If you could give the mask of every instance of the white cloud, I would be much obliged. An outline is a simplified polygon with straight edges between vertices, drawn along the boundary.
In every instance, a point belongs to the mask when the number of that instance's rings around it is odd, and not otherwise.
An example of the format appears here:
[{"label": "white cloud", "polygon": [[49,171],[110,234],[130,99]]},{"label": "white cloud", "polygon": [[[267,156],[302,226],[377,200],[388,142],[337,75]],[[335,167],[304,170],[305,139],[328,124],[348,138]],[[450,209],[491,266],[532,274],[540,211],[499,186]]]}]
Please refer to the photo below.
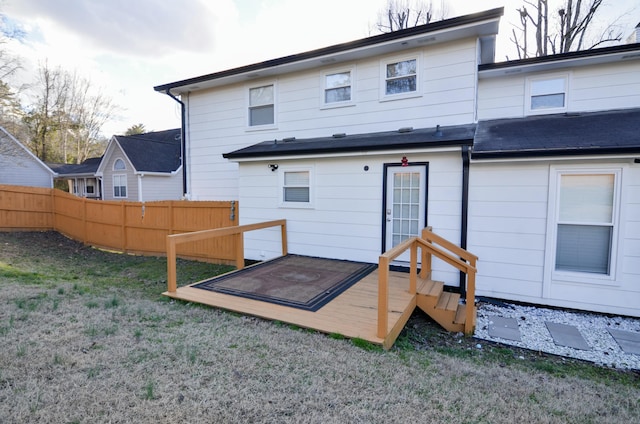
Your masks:
[{"label": "white cloud", "polygon": [[[25,59],[23,82],[34,76],[38,63],[47,59],[50,64],[87,76],[126,109],[120,117],[104,129],[106,134],[120,133],[133,124],[144,123],[147,128],[159,130],[178,126],[180,121],[178,105],[168,97],[153,91],[153,86],[354,40],[371,35],[370,28],[387,0],[82,0],[0,0],[0,9],[11,18],[20,22],[29,33],[22,43],[13,42],[12,47]],[[518,24],[517,8],[523,3],[519,0],[450,0],[449,18],[505,5],[505,15],[501,23],[501,36],[498,40],[498,58],[502,60],[511,47],[508,37],[513,24]],[[636,5],[637,0],[616,0],[608,12],[619,15]],[[640,19],[635,14],[635,22],[621,23],[632,28]]]},{"label": "white cloud", "polygon": [[24,20],[37,22],[48,44],[52,44],[58,41],[54,34],[65,33],[74,40],[73,44],[65,44],[69,48],[74,48],[78,45],[100,51],[104,50],[125,55],[148,56],[159,56],[171,53],[176,50],[202,51],[211,48],[213,44],[213,28],[217,19],[202,0],[183,0],[179,2],[150,0],[60,0],[52,1],[30,0],[11,0],[6,7],[7,12]]}]

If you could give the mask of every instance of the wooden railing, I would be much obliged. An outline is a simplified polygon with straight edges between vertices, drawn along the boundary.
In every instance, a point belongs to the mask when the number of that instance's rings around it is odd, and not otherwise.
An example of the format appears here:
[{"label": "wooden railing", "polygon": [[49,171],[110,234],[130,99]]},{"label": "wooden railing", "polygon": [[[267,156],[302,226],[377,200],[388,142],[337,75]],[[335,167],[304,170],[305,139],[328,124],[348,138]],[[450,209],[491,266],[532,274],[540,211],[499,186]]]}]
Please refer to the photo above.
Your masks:
[{"label": "wooden railing", "polygon": [[410,249],[410,264],[409,293],[415,296],[417,289],[417,268],[418,248],[421,248],[421,259],[422,265],[420,274],[421,278],[431,277],[432,256],[435,256],[466,274],[466,305],[467,319],[465,323],[465,334],[470,334],[473,330],[473,311],[475,299],[475,281],[477,257],[432,232],[430,228],[425,228],[422,232],[421,237],[413,237],[408,239],[379,256],[378,307],[378,337],[385,338],[388,332],[389,268],[392,261]]},{"label": "wooden railing", "polygon": [[235,256],[236,268],[239,270],[244,268],[244,241],[243,237],[245,232],[279,226],[281,227],[282,256],[286,256],[287,252],[286,220],[274,220],[274,221],[230,227],[192,232],[167,236],[167,278],[168,292],[175,293],[177,289],[176,266],[176,246],[183,243],[199,241],[213,238],[232,235],[236,235],[236,247]]}]

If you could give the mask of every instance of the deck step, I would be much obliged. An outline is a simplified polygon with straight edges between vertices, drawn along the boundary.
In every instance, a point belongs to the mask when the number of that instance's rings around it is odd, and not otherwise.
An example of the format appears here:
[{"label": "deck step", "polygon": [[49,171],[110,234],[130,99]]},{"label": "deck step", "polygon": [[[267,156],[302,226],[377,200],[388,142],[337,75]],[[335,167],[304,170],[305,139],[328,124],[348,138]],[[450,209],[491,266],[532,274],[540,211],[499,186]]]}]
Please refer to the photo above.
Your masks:
[{"label": "deck step", "polygon": [[436,305],[436,309],[440,309],[455,312],[458,307],[460,296],[460,294],[458,293],[443,292],[440,297]]},{"label": "deck step", "polygon": [[439,281],[435,281],[430,279],[428,280],[422,280],[422,284],[418,290],[418,293],[424,295],[428,296],[439,297],[443,291],[444,283]]}]

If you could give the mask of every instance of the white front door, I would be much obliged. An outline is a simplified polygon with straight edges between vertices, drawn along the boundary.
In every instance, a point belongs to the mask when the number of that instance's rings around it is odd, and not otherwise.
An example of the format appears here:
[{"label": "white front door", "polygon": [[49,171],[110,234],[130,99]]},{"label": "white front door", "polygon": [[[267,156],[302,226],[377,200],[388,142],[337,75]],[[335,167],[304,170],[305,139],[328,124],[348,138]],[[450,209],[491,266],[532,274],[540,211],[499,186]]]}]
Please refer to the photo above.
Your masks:
[{"label": "white front door", "polygon": [[[420,235],[421,231],[426,225],[426,209],[427,165],[414,165],[405,167],[399,166],[387,167],[385,202],[385,252],[408,238]],[[411,259],[408,251],[403,255],[398,257],[396,261],[407,262]]]}]

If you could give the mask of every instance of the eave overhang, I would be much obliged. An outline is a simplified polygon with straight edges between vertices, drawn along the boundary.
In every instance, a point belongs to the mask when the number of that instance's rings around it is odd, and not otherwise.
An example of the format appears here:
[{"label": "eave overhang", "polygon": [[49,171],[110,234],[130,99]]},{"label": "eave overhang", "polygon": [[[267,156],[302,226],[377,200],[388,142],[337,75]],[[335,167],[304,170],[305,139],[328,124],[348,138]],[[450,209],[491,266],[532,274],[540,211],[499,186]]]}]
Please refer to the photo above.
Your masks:
[{"label": "eave overhang", "polygon": [[154,87],[155,91],[176,95],[231,84],[245,82],[261,78],[267,78],[283,74],[342,63],[385,54],[396,53],[423,46],[472,37],[477,37],[482,40],[493,39],[498,32],[499,20],[503,13],[503,7],[432,23],[415,27],[374,36],[266,61],[187,79],[160,85]]}]

